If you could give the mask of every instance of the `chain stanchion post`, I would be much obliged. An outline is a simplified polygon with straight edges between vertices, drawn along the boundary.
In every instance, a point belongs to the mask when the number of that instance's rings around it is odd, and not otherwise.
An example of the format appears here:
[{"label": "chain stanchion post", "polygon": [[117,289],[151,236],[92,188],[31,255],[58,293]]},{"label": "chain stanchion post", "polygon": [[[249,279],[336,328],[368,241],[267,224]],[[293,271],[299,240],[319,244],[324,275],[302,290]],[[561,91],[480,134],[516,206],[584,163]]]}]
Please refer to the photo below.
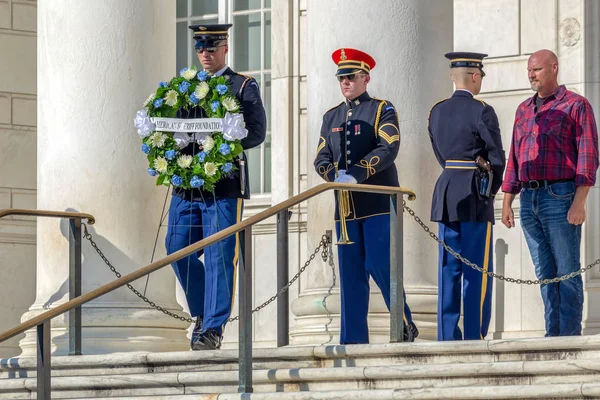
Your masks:
[{"label": "chain stanchion post", "polygon": [[[69,221],[69,301],[81,295],[82,276],[81,271],[81,241],[82,237],[81,230],[81,218],[71,218]],[[69,311],[68,333],[69,337],[69,355],[82,355],[81,309],[81,305]]]},{"label": "chain stanchion post", "polygon": [[245,230],[240,232],[240,242],[242,245],[242,256],[240,260],[239,298],[239,378],[238,393],[253,393],[252,380],[252,295],[252,226],[248,226]]},{"label": "chain stanchion post", "polygon": [[394,194],[390,196],[390,342],[404,342],[404,298],[403,273],[403,194]]},{"label": "chain stanchion post", "polygon": [[[279,212],[277,216],[277,287],[282,288],[286,286],[289,280],[289,211],[286,209]],[[277,347],[285,346],[289,344],[289,291],[285,290],[277,299]]]},{"label": "chain stanchion post", "polygon": [[46,400],[51,400],[51,321],[47,320],[37,326],[37,382],[36,386],[37,395],[37,399]]}]

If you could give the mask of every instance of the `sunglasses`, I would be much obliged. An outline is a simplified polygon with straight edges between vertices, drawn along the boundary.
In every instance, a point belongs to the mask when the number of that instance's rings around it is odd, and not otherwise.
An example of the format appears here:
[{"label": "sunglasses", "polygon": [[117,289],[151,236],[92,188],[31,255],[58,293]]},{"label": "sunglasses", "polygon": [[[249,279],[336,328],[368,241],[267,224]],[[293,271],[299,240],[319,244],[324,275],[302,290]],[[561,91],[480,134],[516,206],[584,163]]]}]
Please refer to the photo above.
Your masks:
[{"label": "sunglasses", "polygon": [[196,47],[196,50],[197,54],[201,54],[205,51],[209,53],[215,53],[219,47],[225,47],[225,45],[219,45],[221,46],[203,47]]},{"label": "sunglasses", "polygon": [[481,75],[482,80],[486,75],[484,71],[479,72],[481,73],[467,73],[470,75]]},{"label": "sunglasses", "polygon": [[341,82],[345,79],[346,79],[351,82],[355,80],[358,75],[362,75],[360,74],[355,73],[353,74],[344,75],[340,76],[337,76],[338,81]]}]

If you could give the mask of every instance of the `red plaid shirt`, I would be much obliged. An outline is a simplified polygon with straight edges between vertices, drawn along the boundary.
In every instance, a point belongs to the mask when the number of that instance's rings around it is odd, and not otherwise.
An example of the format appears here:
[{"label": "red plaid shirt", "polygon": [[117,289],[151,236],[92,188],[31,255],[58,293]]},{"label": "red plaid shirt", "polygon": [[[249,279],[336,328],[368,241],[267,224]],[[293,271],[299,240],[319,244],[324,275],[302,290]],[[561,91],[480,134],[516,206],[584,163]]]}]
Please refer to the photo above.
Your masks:
[{"label": "red plaid shirt", "polygon": [[521,182],[540,180],[574,179],[576,186],[594,186],[596,179],[596,173],[599,164],[598,141],[597,129],[592,108],[586,98],[568,90],[563,85],[558,88],[555,93],[547,98],[536,114],[535,105],[536,95],[521,103],[516,112],[509,158],[502,186],[504,192],[517,194],[521,189]]}]

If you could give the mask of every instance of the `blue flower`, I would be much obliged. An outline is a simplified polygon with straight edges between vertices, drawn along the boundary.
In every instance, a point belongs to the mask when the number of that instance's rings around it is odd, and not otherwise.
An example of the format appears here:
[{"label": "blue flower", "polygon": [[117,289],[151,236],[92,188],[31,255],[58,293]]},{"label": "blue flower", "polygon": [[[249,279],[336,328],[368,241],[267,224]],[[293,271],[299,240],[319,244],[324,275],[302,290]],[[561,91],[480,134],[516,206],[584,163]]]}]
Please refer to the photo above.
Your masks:
[{"label": "blue flower", "polygon": [[196,97],[194,93],[192,93],[189,98],[192,103],[194,104],[198,104],[200,100]]},{"label": "blue flower", "polygon": [[220,102],[217,100],[216,100],[211,103],[211,107],[212,111],[216,113],[219,106],[220,106]]},{"label": "blue flower", "polygon": [[233,164],[229,162],[227,163],[225,163],[221,168],[224,173],[229,173],[233,168]]},{"label": "blue flower", "polygon": [[219,94],[219,95],[223,95],[227,92],[228,88],[227,86],[223,84],[220,84],[216,86],[216,89]]},{"label": "blue flower", "polygon": [[179,176],[177,175],[173,175],[171,179],[171,183],[175,186],[179,186],[183,183],[183,179]]},{"label": "blue flower", "polygon": [[185,67],[181,69],[180,72],[180,76],[183,76],[183,73],[187,71],[188,69],[189,68]]},{"label": "blue flower", "polygon": [[194,188],[198,188],[202,186],[204,184],[204,180],[200,178],[197,176],[193,176],[190,182],[190,186]]},{"label": "blue flower", "polygon": [[175,150],[169,150],[165,152],[165,158],[168,160],[172,160],[176,157],[177,153]]},{"label": "blue flower", "polygon": [[204,162],[205,159],[207,155],[208,154],[204,151],[202,151],[197,155],[200,162]]},{"label": "blue flower", "polygon": [[153,104],[155,108],[159,108],[163,105],[163,101],[164,102],[162,98],[158,98],[160,99],[156,99]]},{"label": "blue flower", "polygon": [[186,93],[189,88],[190,84],[189,82],[185,81],[179,85],[178,89],[180,93]]},{"label": "blue flower", "polygon": [[154,176],[158,175],[157,171],[151,168],[148,168],[147,171],[150,176]]},{"label": "blue flower", "polygon": [[159,87],[164,88],[168,87],[168,82],[162,81],[159,83]]},{"label": "blue flower", "polygon": [[198,71],[197,78],[201,81],[206,81],[209,75],[206,71],[200,71],[199,73]]},{"label": "blue flower", "polygon": [[219,150],[220,153],[225,156],[229,154],[231,150],[229,145],[226,143],[224,143],[220,145]]},{"label": "blue flower", "polygon": [[141,147],[141,149],[143,153],[148,154],[150,151],[150,146],[149,146],[145,143],[143,143]]}]

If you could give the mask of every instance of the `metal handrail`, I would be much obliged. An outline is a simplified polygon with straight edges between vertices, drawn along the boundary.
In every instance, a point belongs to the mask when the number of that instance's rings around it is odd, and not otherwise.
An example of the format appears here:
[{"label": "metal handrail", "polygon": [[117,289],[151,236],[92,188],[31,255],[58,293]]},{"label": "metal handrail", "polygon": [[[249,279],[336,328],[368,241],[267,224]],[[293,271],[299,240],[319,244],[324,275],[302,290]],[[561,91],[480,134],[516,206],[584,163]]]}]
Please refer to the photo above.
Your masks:
[{"label": "metal handrail", "polygon": [[95,217],[87,213],[69,212],[56,211],[40,210],[18,209],[4,209],[0,211],[0,219],[6,216],[15,215],[29,216],[46,217],[63,218],[76,219],[86,219],[90,225],[95,223]]},{"label": "metal handrail", "polygon": [[355,184],[323,183],[289,199],[210,236],[150,264],[69,301],[24,322],[19,325],[0,334],[0,343],[26,331],[44,322],[119,288],[159,269],[169,265],[227,237],[240,232],[251,226],[276,215],[279,211],[288,209],[321,193],[331,190],[343,190],[387,194],[399,194],[408,195],[409,200],[416,200],[416,194],[410,189],[382,186]]},{"label": "metal handrail", "polygon": [[[50,342],[50,319],[80,307],[84,304],[106,294],[199,251],[232,235],[240,233],[240,242],[244,251],[239,270],[244,272],[240,282],[240,391],[252,392],[252,371],[250,335],[245,334],[246,328],[252,324],[247,315],[250,309],[248,301],[251,297],[251,285],[248,281],[251,277],[251,242],[252,226],[322,193],[331,190],[341,190],[385,194],[391,195],[390,213],[392,222],[391,236],[396,238],[399,243],[391,242],[391,274],[398,279],[392,279],[391,294],[391,336],[402,340],[402,317],[398,319],[396,314],[403,312],[402,266],[402,218],[397,215],[403,211],[402,202],[405,195],[411,200],[416,200],[416,194],[410,189],[394,187],[358,184],[323,183],[301,193],[229,227],[135,271],[121,277],[28,320],[0,334],[0,343],[37,326],[38,336],[38,372],[43,371],[48,393],[50,374],[49,362],[50,352],[49,346],[40,346],[41,341]],[[30,215],[73,218],[86,218],[93,224],[94,218],[90,214],[42,211],[37,211]],[[28,210],[3,210],[23,215]],[[11,213],[3,214],[0,210],[0,218]]]},{"label": "metal handrail", "polygon": [[[82,219],[86,220],[90,225],[95,223],[95,218],[91,215],[86,213],[42,210],[16,209],[5,209],[0,211],[0,218],[12,215],[43,217],[69,219],[69,231],[68,235],[69,247],[69,301],[81,295],[82,280],[81,275],[81,229]],[[37,326],[37,398],[41,399],[50,398],[50,345],[50,322],[47,320]],[[69,344],[69,355],[81,355],[81,345],[82,341],[81,328],[81,305],[68,310],[69,316],[69,326],[68,330]]]}]

